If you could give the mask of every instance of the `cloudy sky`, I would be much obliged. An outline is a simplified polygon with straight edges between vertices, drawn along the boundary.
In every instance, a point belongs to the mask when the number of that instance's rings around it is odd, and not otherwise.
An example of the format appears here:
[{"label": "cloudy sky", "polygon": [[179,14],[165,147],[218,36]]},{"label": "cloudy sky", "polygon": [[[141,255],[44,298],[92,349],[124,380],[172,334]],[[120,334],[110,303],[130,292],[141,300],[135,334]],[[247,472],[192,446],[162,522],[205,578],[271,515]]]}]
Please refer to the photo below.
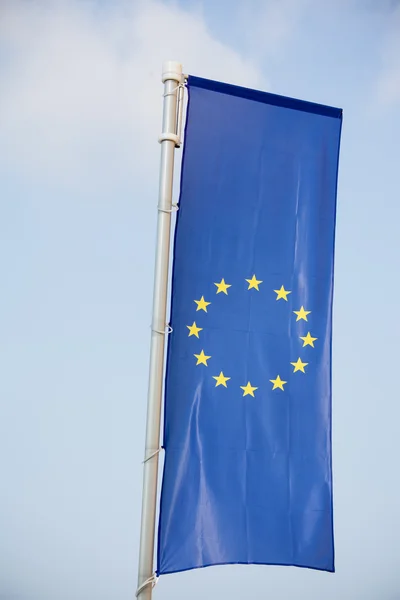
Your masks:
[{"label": "cloudy sky", "polygon": [[155,600],[272,598],[276,600],[398,600],[400,596],[400,527],[398,347],[399,343],[400,201],[399,164],[400,115],[400,2],[392,0],[147,0],[0,0],[0,599],[11,600],[127,600],[135,597],[153,272],[162,101],[161,66],[165,59],[182,61],[184,72],[341,107],[344,111],[338,199],[334,340],[333,434],[336,566],[335,575],[291,568],[239,566],[217,567],[162,577],[154,592]]}]

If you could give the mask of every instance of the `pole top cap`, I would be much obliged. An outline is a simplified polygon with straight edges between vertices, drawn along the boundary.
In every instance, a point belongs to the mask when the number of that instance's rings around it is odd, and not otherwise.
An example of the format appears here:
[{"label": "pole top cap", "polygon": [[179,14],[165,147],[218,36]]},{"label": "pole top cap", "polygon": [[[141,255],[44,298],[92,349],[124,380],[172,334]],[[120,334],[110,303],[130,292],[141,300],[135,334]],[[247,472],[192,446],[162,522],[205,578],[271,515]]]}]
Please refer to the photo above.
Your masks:
[{"label": "pole top cap", "polygon": [[182,82],[183,78],[182,73],[182,64],[178,62],[174,61],[167,61],[163,63],[162,72],[162,82],[164,83],[168,80],[175,80],[178,84]]}]

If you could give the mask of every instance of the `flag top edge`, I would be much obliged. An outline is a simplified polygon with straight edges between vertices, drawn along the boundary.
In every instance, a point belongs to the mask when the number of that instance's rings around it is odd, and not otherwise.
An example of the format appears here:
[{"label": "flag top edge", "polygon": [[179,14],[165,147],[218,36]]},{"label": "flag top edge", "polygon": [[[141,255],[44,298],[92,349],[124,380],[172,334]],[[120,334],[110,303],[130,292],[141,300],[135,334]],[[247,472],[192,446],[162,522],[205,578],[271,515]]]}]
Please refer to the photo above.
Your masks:
[{"label": "flag top edge", "polygon": [[249,88],[239,86],[206,79],[191,75],[188,76],[188,86],[200,88],[263,103],[284,108],[287,108],[334,118],[342,119],[342,109],[338,108],[283,96]]}]

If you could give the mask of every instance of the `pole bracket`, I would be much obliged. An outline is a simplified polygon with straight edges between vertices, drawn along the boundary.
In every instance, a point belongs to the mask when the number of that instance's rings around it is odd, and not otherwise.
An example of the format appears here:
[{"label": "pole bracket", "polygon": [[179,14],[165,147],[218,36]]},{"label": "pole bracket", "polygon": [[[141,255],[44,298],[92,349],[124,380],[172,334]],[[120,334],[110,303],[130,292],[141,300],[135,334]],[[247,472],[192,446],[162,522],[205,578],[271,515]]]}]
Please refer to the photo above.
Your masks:
[{"label": "pole bracket", "polygon": [[[176,148],[180,148],[182,143],[181,139],[182,137],[182,122],[183,114],[184,92],[186,85],[186,80],[183,81],[185,82],[179,81],[177,86],[168,92],[163,93],[164,98],[167,96],[176,94],[177,99],[176,114],[176,126],[175,133],[171,132],[163,132],[158,139],[159,143],[166,141],[170,141],[174,142]],[[173,77],[169,77],[169,79],[173,79]]]}]

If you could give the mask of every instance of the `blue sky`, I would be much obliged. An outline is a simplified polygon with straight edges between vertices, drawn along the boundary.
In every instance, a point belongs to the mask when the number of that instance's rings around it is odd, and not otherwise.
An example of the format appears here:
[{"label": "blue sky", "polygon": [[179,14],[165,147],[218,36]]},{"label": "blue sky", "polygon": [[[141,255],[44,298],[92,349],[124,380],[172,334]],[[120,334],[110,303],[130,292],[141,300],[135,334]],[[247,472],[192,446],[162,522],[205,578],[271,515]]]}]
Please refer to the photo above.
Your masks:
[{"label": "blue sky", "polygon": [[146,2],[5,0],[0,7],[0,320],[0,598],[27,600],[124,600],[133,597],[136,581],[152,291],[162,101],[161,64],[165,59],[181,60],[186,72],[344,108],[338,199],[334,324],[333,435],[336,554],[336,574],[272,567],[218,567],[162,577],[155,591],[155,599],[259,598],[320,600],[396,600],[400,597],[398,425],[400,414],[397,386],[398,310],[400,251],[399,239],[400,35],[400,2],[363,0],[283,0]]}]

